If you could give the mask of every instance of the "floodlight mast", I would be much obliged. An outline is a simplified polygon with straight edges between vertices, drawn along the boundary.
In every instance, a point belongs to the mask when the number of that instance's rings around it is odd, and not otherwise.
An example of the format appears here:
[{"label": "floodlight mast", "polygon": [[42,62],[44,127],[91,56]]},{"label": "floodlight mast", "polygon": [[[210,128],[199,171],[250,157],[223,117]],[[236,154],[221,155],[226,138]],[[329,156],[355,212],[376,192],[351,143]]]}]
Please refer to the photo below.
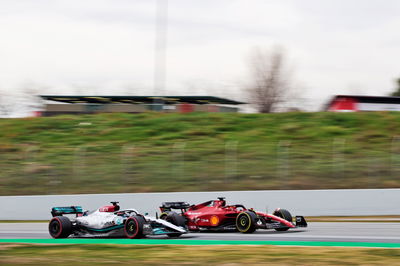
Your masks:
[{"label": "floodlight mast", "polygon": [[[166,61],[167,41],[168,19],[168,0],[157,0],[156,5],[156,29],[155,42],[154,65],[154,96],[164,96],[165,92],[166,80]],[[163,105],[163,101],[162,97],[159,98],[155,97],[153,103],[156,105]]]}]

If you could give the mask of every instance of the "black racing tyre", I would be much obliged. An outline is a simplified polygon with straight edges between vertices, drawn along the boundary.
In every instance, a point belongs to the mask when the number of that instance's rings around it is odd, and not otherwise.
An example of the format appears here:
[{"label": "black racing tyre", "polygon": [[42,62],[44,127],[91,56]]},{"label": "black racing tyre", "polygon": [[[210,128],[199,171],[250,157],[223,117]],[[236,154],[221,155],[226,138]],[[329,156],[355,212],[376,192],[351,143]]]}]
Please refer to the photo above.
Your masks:
[{"label": "black racing tyre", "polygon": [[171,211],[168,211],[161,213],[159,218],[165,220],[166,220],[166,218],[170,212]]},{"label": "black racing tyre", "polygon": [[49,231],[50,235],[54,238],[67,238],[72,232],[72,224],[68,217],[60,216],[55,216],[57,217],[53,217],[49,223]]},{"label": "black racing tyre", "polygon": [[253,212],[249,211],[245,211],[240,213],[239,213],[237,217],[236,218],[236,227],[239,232],[244,233],[253,233],[256,229],[256,225],[257,215]]},{"label": "black racing tyre", "polygon": [[[160,219],[163,219],[177,226],[185,228],[186,226],[186,221],[184,217],[175,212],[165,212],[160,215]],[[182,235],[182,233],[169,233],[171,234],[166,234],[170,237],[178,237]]]},{"label": "black racing tyre", "polygon": [[125,221],[124,230],[125,236],[128,238],[134,239],[135,238],[141,238],[144,236],[143,231],[143,227],[145,223],[145,219],[141,216],[136,215],[131,217],[130,217]]},{"label": "black racing tyre", "polygon": [[[288,210],[284,209],[276,209],[273,214],[274,215],[284,219],[290,222],[294,222],[291,220],[293,219],[292,216]],[[286,231],[290,228],[288,227],[284,227],[280,228],[275,228],[276,231]]]}]

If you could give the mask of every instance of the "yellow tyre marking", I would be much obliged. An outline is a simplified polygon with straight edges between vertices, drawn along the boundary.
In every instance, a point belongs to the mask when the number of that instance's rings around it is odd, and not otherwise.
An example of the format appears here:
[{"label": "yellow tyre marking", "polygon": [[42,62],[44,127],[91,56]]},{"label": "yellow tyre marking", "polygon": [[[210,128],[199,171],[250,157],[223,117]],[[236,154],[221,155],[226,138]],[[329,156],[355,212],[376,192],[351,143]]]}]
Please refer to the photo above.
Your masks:
[{"label": "yellow tyre marking", "polygon": [[[238,230],[241,232],[247,232],[250,228],[252,223],[251,222],[251,218],[249,214],[244,212],[245,213],[241,213],[237,218],[238,221],[239,217],[242,217],[242,215],[246,215],[249,219],[249,223],[247,228],[243,230],[242,231],[239,227]],[[243,225],[241,220],[240,223],[242,225]]]}]

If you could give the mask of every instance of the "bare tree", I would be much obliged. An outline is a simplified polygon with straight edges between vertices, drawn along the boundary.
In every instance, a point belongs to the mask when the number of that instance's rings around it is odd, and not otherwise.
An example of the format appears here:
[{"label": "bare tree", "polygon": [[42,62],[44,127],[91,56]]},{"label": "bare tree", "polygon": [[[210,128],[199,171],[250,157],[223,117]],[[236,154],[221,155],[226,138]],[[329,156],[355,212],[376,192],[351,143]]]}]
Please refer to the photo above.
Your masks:
[{"label": "bare tree", "polygon": [[8,117],[15,111],[16,107],[15,103],[13,102],[12,97],[8,94],[4,92],[0,91],[0,117]]},{"label": "bare tree", "polygon": [[277,105],[278,104],[286,101],[289,95],[290,87],[290,74],[285,64],[285,56],[284,51],[280,48],[275,48],[270,51],[263,51],[258,48],[252,52],[250,59],[251,83],[249,90],[250,97],[252,103],[255,104],[259,112],[264,113],[269,113],[275,110]]},{"label": "bare tree", "polygon": [[30,117],[34,112],[43,110],[44,103],[43,101],[39,96],[39,92],[44,91],[47,87],[32,82],[26,81],[17,87],[9,88],[5,91],[6,90],[0,90],[0,117],[16,117],[29,115]]},{"label": "bare tree", "polygon": [[44,101],[39,95],[39,88],[31,87],[32,88],[27,87],[22,89],[21,102],[24,106],[29,114],[39,111],[43,110],[44,105]]},{"label": "bare tree", "polygon": [[390,96],[400,97],[400,78],[398,78],[397,80],[396,78],[397,89],[396,87],[395,91],[390,94]]},{"label": "bare tree", "polygon": [[50,88],[45,85],[41,84],[31,81],[26,81],[19,85],[18,90],[19,92],[17,101],[20,108],[19,112],[22,112],[26,115],[33,115],[35,112],[42,111],[44,106],[44,101],[39,95],[50,89]]}]

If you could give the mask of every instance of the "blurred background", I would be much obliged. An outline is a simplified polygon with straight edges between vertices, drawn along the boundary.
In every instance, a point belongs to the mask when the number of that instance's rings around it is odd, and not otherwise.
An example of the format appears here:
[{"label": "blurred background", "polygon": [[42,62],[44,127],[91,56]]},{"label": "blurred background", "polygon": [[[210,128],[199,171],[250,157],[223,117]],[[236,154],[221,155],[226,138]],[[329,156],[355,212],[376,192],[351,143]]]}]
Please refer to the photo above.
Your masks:
[{"label": "blurred background", "polygon": [[384,5],[379,0],[325,1],[308,0],[260,1],[190,1],[176,0],[130,1],[120,0],[54,1],[2,0],[0,7],[0,195],[11,195],[191,191],[368,188],[400,188],[400,97],[400,37],[398,33],[400,2],[387,0]]}]

